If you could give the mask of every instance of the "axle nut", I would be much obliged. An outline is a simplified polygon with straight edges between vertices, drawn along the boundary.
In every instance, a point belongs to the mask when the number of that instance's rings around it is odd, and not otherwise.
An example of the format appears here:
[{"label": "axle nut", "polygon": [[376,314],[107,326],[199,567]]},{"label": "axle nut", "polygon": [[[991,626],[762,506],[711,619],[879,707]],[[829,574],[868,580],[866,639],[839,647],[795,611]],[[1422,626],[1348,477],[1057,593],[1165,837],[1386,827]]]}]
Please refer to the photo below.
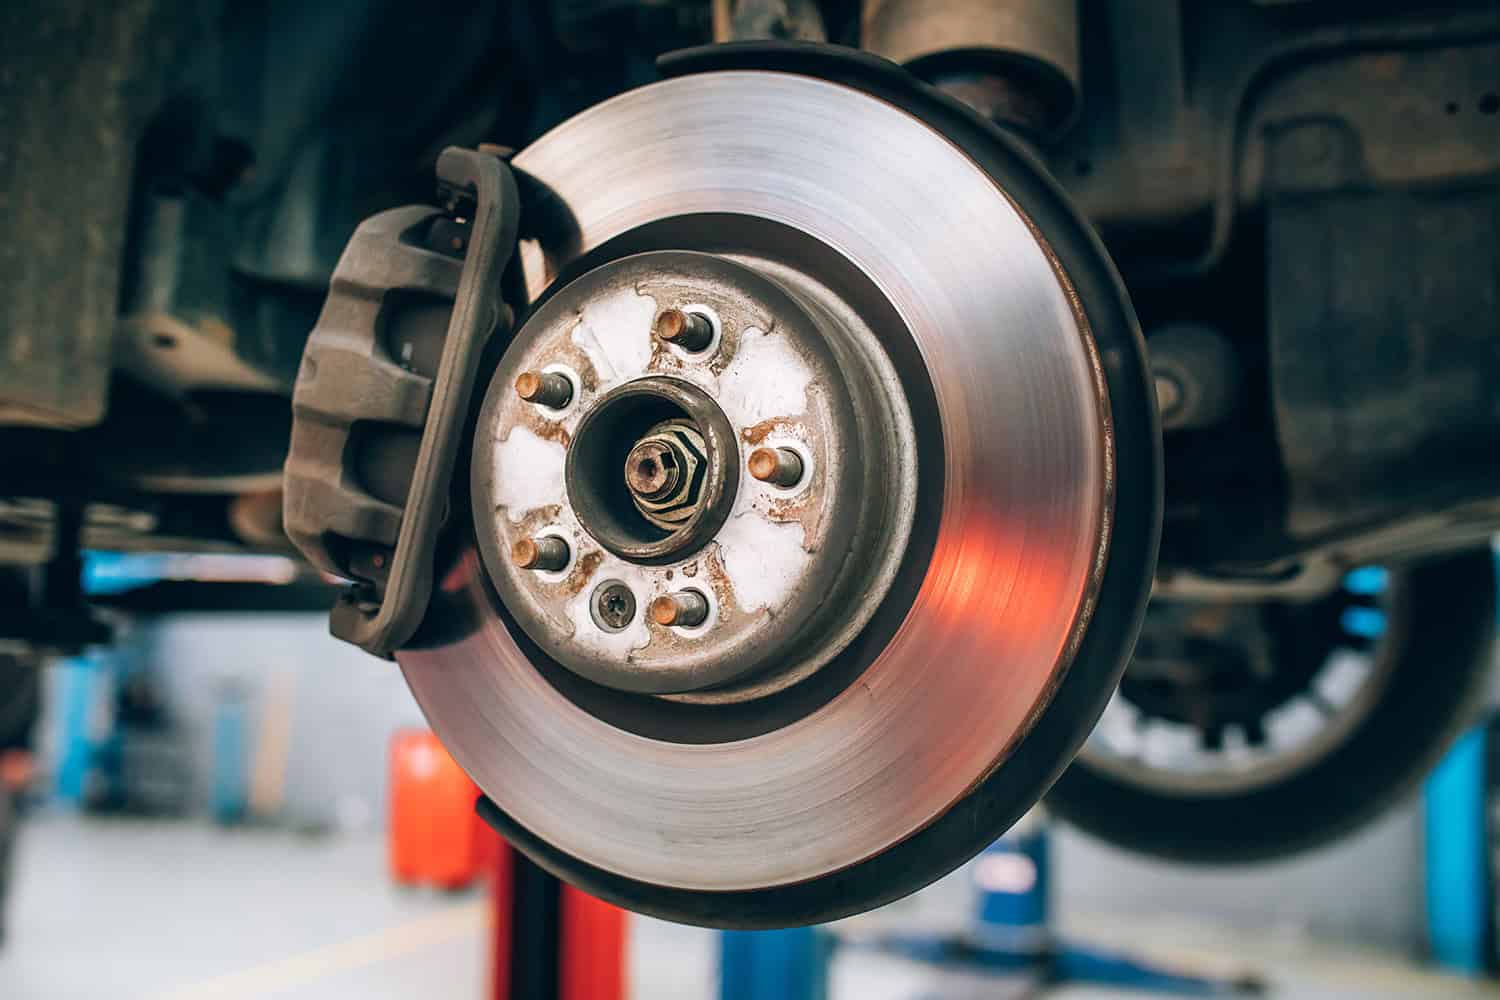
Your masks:
[{"label": "axle nut", "polygon": [[669,532],[692,516],[700,502],[704,480],[707,445],[700,430],[690,421],[673,419],[654,426],[633,446],[627,457],[624,470],[625,481],[637,510],[652,524]]}]

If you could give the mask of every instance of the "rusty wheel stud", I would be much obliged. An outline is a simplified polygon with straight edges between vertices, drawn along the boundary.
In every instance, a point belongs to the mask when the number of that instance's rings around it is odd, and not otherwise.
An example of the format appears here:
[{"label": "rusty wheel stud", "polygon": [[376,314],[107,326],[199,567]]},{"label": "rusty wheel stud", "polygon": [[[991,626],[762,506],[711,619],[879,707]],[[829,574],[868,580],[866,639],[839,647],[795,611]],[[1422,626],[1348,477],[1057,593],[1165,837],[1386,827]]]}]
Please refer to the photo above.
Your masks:
[{"label": "rusty wheel stud", "polygon": [[649,607],[649,613],[653,621],[662,626],[695,627],[703,624],[707,619],[709,608],[706,598],[698,590],[686,589],[656,598]]},{"label": "rusty wheel stud", "polygon": [[713,340],[713,325],[708,318],[698,313],[669,308],[658,315],[655,325],[655,333],[659,339],[695,353],[704,351]]},{"label": "rusty wheel stud", "polygon": [[550,572],[558,572],[567,566],[570,556],[569,548],[565,540],[555,535],[549,535],[536,538],[523,538],[514,543],[511,552],[513,562],[518,568]]},{"label": "rusty wheel stud", "polygon": [[515,382],[515,388],[518,395],[522,400],[553,409],[561,409],[567,406],[573,397],[573,389],[571,381],[565,376],[554,372],[537,372],[527,371],[518,376]]},{"label": "rusty wheel stud", "polygon": [[785,488],[795,486],[803,477],[803,464],[800,456],[794,450],[786,448],[757,448],[750,456],[748,462],[749,471],[755,479]]}]

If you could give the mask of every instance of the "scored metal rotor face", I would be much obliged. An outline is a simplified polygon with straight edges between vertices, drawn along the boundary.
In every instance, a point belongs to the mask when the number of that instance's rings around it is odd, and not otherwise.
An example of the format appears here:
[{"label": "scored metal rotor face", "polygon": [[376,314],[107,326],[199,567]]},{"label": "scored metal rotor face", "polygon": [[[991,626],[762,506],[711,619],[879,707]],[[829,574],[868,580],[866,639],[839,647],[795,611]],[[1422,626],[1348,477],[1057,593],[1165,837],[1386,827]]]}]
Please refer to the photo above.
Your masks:
[{"label": "scored metal rotor face", "polygon": [[634,253],[695,232],[700,240],[669,247],[775,260],[778,249],[755,235],[768,229],[802,234],[797,264],[808,266],[805,244],[816,244],[825,267],[857,271],[900,318],[875,329],[899,369],[921,368],[934,405],[912,408],[918,432],[940,435],[939,459],[917,463],[937,502],[917,515],[933,534],[901,621],[850,685],[812,710],[775,730],[724,742],[678,743],[614,726],[571,701],[527,659],[531,645],[494,605],[475,555],[461,560],[434,597],[434,605],[466,608],[466,627],[397,655],[408,682],[437,733],[500,809],[541,841],[590,866],[649,885],[707,892],[755,890],[807,882],[881,855],[941,816],[997,768],[1042,713],[1081,641],[1107,560],[1114,479],[1112,440],[1102,369],[1072,289],[1024,216],[976,163],[921,120],[854,89],[802,76],[767,72],[718,72],[665,81],[620,96],[565,122],[512,161],[533,195],[529,225],[537,237],[520,248],[532,299],[579,262],[593,267],[620,245]]}]

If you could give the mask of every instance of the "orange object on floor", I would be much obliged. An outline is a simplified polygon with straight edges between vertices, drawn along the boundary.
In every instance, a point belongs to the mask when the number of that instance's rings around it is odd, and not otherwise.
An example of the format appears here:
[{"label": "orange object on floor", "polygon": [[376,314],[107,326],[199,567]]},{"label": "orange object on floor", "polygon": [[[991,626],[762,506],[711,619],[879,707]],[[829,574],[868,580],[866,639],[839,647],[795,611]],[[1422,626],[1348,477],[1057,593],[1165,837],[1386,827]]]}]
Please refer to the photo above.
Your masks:
[{"label": "orange object on floor", "polygon": [[424,884],[456,890],[475,882],[485,867],[489,830],[473,811],[479,790],[430,731],[404,728],[393,735],[390,746],[388,855],[391,877],[400,884]]}]

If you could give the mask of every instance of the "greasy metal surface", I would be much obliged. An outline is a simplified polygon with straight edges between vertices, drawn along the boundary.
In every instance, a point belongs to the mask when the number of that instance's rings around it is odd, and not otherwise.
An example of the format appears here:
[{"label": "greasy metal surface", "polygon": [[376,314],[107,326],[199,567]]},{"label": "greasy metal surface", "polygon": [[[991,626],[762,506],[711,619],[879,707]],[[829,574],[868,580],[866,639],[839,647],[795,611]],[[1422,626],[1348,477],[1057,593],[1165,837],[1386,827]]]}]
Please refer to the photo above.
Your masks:
[{"label": "greasy metal surface", "polygon": [[[548,191],[577,225],[523,258],[532,296],[544,290],[559,265],[639,225],[680,213],[735,213],[766,218],[807,232],[854,263],[886,293],[916,341],[935,389],[947,462],[941,470],[943,499],[935,551],[904,625],[854,685],[816,711],[781,729],[737,742],[688,745],[651,739],[605,724],[572,704],[532,668],[476,579],[472,560],[449,578],[450,600],[470,602],[481,623],[444,645],[404,651],[398,657],[413,691],[439,734],[491,798],[536,836],[590,865],[658,885],[722,891],[784,885],[824,875],[880,853],[931,822],[997,766],[1045,705],[1081,636],[1106,554],[1113,470],[1101,371],[1068,289],[1026,222],[983,172],[946,140],[892,106],[841,86],[775,73],[727,72],[673,80],[621,96],[564,124],[517,156],[514,166]],[[677,155],[688,138],[695,156]]]},{"label": "greasy metal surface", "polygon": [[[846,646],[891,585],[884,552],[902,549],[908,529],[914,460],[900,407],[876,405],[879,380],[858,357],[854,332],[798,303],[787,289],[751,267],[709,254],[659,252],[630,256],[589,272],[555,295],[524,325],[494,375],[481,413],[474,451],[474,503],[481,553],[499,595],[534,641],[567,668],[614,689],[660,693],[700,691],[770,671],[778,682],[735,692],[734,697],[760,695],[816,670]],[[622,458],[638,434],[670,414],[638,407],[670,404],[703,432],[705,472],[689,462],[684,474],[702,484],[695,511],[666,533],[630,517]],[[607,577],[626,581],[642,607],[684,585],[697,586],[709,601],[709,620],[695,628],[665,627],[642,616],[614,635],[598,632],[586,592]],[[578,372],[578,404],[556,413],[529,405],[510,390],[514,372],[553,366]],[[557,532],[580,554],[564,573],[540,574],[518,570],[503,557],[516,536]],[[745,455],[765,444],[798,449],[809,467],[805,481],[790,489],[746,476]],[[652,336],[658,317],[675,307],[711,317],[715,333],[708,349],[691,352]]]},{"label": "greasy metal surface", "polygon": [[[1381,186],[1451,183],[1493,172],[1500,163],[1500,117],[1483,112],[1485,94],[1495,94],[1493,75],[1500,21],[1493,3],[1365,5],[1357,17],[1341,4],[1319,4],[1314,17],[1290,17],[1245,3],[1143,4],[1133,0],[1098,0],[1081,20],[1086,67],[1081,117],[1052,155],[1053,168],[1086,215],[1102,229],[1125,274],[1158,281],[1204,274],[1223,263],[1244,209],[1263,200],[1267,140],[1279,125],[1311,120],[1335,124],[1356,140],[1371,182]],[[1314,171],[1334,161],[1326,144],[1307,147]],[[1199,219],[1205,211],[1213,216],[1206,242]]]}]

